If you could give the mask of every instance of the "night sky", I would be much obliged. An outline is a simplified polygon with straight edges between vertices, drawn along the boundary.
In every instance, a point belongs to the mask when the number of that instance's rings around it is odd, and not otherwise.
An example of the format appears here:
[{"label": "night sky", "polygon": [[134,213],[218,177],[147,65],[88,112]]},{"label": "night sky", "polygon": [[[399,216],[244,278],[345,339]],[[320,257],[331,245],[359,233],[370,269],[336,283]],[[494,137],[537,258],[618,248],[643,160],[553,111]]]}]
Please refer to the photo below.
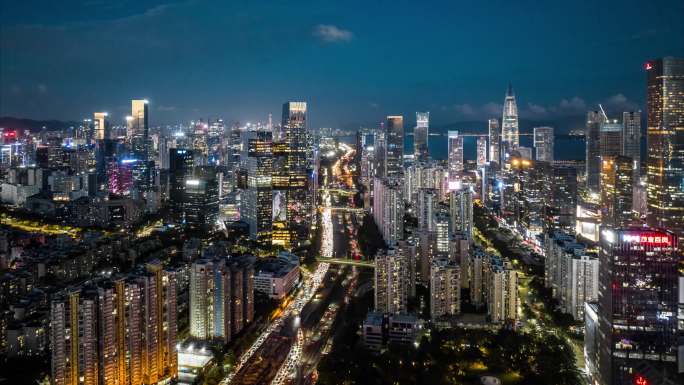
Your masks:
[{"label": "night sky", "polygon": [[412,1],[178,1],[93,0],[73,1],[0,0],[0,115],[44,119],[79,120],[97,111],[110,111],[113,120],[122,120],[129,110],[131,98],[149,98],[152,125],[219,116],[230,121],[265,120],[269,111],[279,118],[281,103],[289,99],[309,101],[311,127],[355,128],[362,124],[374,124],[388,114],[404,114],[412,127],[415,110],[430,110],[433,125],[498,117],[508,81],[513,83],[523,119],[551,120],[580,115],[600,101],[615,115],[624,109],[642,108],[645,93],[643,64],[647,59],[663,56],[684,56],[684,1],[632,0],[612,1]]}]

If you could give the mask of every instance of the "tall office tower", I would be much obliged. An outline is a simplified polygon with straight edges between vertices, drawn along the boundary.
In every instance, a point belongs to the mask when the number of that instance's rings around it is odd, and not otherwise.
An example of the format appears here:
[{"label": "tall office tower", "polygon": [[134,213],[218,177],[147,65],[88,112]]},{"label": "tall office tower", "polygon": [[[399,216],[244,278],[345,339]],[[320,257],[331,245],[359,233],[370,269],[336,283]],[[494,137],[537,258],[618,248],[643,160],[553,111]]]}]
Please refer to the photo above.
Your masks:
[{"label": "tall office tower", "polygon": [[449,253],[449,244],[451,232],[450,231],[450,216],[447,212],[439,211],[434,213],[432,219],[435,236],[436,250],[439,255],[446,257],[448,257]]},{"label": "tall office tower", "polygon": [[488,271],[487,302],[488,314],[492,322],[513,322],[518,319],[517,311],[518,299],[518,284],[517,273],[508,260],[502,261],[492,261]]},{"label": "tall office tower", "polygon": [[633,163],[631,158],[620,156],[602,157],[601,191],[601,199],[602,223],[606,225],[617,227],[628,227],[634,218],[632,209],[633,203]]},{"label": "tall office tower", "polygon": [[682,187],[684,178],[684,110],[684,59],[667,57],[647,63],[647,172],[647,189],[648,221],[649,225],[673,230],[680,238],[684,232],[684,191]]},{"label": "tall office tower", "polygon": [[539,161],[552,162],[554,159],[554,131],[553,127],[535,127],[533,132],[534,140],[535,156],[535,160]]},{"label": "tall office tower", "polygon": [[400,178],[403,171],[404,137],[403,116],[387,116],[385,130],[385,141],[386,145],[385,150],[385,176],[391,179],[396,178]]},{"label": "tall office tower", "polygon": [[454,316],[460,314],[460,292],[461,288],[460,277],[460,267],[456,264],[444,258],[434,259],[431,267],[430,276],[430,311],[431,319],[436,320],[442,317]]},{"label": "tall office tower", "polygon": [[225,132],[225,127],[223,119],[214,119],[209,121],[207,132],[207,139],[206,139],[208,151],[208,163],[211,165],[221,165],[225,163],[222,160],[222,156],[221,141]]},{"label": "tall office tower", "polygon": [[501,142],[501,136],[500,127],[498,119],[489,119],[488,124],[489,146],[489,161],[495,163],[500,166],[501,162],[500,155],[501,150],[500,146]]},{"label": "tall office tower", "polygon": [[405,254],[397,251],[399,250],[391,246],[389,249],[381,251],[376,255],[375,264],[374,289],[375,289],[375,310],[384,313],[405,313],[407,310],[407,302],[409,295],[409,260]]},{"label": "tall office tower", "polygon": [[518,114],[516,101],[512,86],[509,82],[509,85],[505,97],[503,109],[502,126],[502,145],[509,151],[515,149],[519,146],[519,137]]},{"label": "tall office tower", "polygon": [[464,161],[463,154],[463,137],[458,134],[458,131],[448,131],[448,163],[449,181],[454,181],[458,180],[458,176],[463,170]]},{"label": "tall office tower", "polygon": [[96,169],[98,190],[102,191],[106,188],[107,182],[107,165],[113,161],[114,152],[110,137],[110,128],[108,118],[108,113],[104,112],[94,112],[93,123],[95,147],[95,153]]},{"label": "tall office tower", "polygon": [[250,225],[250,238],[265,246],[271,246],[272,222],[274,218],[281,222],[285,222],[287,218],[286,196],[279,191],[274,197],[272,186],[273,165],[272,142],[272,133],[268,131],[256,131],[248,142],[248,155],[246,161],[246,166],[248,178],[247,187],[242,193],[241,206],[241,218]]},{"label": "tall office tower", "polygon": [[480,136],[477,140],[477,161],[476,159],[477,168],[479,169],[485,166],[487,162],[487,140],[485,136]]},{"label": "tall office tower", "polygon": [[391,246],[396,244],[399,240],[403,239],[403,227],[404,205],[402,194],[402,187],[397,181],[375,178],[374,183],[373,215],[374,220],[380,231],[386,244]]},{"label": "tall office tower", "polygon": [[677,250],[678,238],[673,232],[651,228],[613,229],[603,229],[600,237],[599,294],[598,309],[599,325],[598,382],[602,384],[681,384],[682,367],[680,362],[682,345],[678,338],[678,304],[681,297],[680,277],[678,271],[680,256]]},{"label": "tall office tower", "polygon": [[384,122],[381,126],[380,130],[376,130],[374,133],[374,156],[375,160],[374,175],[379,178],[386,178],[386,146],[387,148],[386,134],[384,130]]},{"label": "tall office tower", "polygon": [[133,275],[125,279],[105,280],[86,283],[55,295],[51,302],[51,314],[52,380],[54,384],[65,385],[131,384],[140,385],[168,381],[177,376],[177,334],[176,284],[175,272],[164,270],[157,264],[150,264],[147,273]]},{"label": "tall office tower", "polygon": [[434,231],[434,224],[432,220],[435,210],[435,208],[439,200],[437,189],[425,188],[418,189],[416,211],[416,217],[418,221],[418,229],[421,230]]},{"label": "tall office tower", "polygon": [[183,215],[185,198],[186,179],[190,178],[194,164],[194,160],[193,151],[186,149],[177,148],[170,150],[169,157],[169,198],[175,223],[181,223],[183,219]]},{"label": "tall office tower", "polygon": [[418,161],[427,161],[429,158],[429,112],[416,112],[416,126],[414,129],[414,149],[415,159]]},{"label": "tall office tower", "polygon": [[451,228],[453,232],[461,232],[467,236],[471,241],[473,236],[473,228],[474,224],[473,219],[473,198],[472,191],[465,187],[464,189],[451,191],[449,199],[449,206],[451,222]]},{"label": "tall office tower", "polygon": [[560,229],[569,232],[574,231],[576,225],[575,221],[576,217],[577,194],[577,171],[575,167],[552,166],[552,191],[551,204],[549,208],[550,225],[548,229]]},{"label": "tall office tower", "polygon": [[211,340],[218,339],[225,343],[230,342],[231,332],[231,294],[230,269],[226,268],[225,259],[208,260],[204,259],[192,263],[190,274],[190,311],[190,336],[202,340]]},{"label": "tall office tower", "polygon": [[600,157],[600,129],[603,122],[607,120],[604,114],[600,111],[588,111],[585,131],[586,149],[586,157],[585,161],[586,165],[586,185],[588,190],[598,193],[600,182],[600,172],[601,168]]},{"label": "tall office tower", "polygon": [[629,112],[624,112],[622,122],[623,126],[622,147],[621,155],[631,158],[634,164],[634,178],[635,182],[638,182],[640,177],[641,163],[641,111],[633,111]]},{"label": "tall office tower", "polygon": [[139,191],[143,192],[149,190],[150,184],[149,149],[149,132],[148,109],[148,100],[132,100],[132,110],[131,115],[128,120],[127,135],[130,144],[131,154],[133,158],[139,160],[136,163],[136,168],[134,172],[135,186]]},{"label": "tall office tower", "polygon": [[308,151],[307,112],[307,102],[286,102],[283,106],[282,124],[285,148],[285,158],[284,169],[277,172],[287,178],[285,185],[286,195],[286,219],[287,227],[294,241],[302,241],[308,238],[310,226],[312,218],[311,211],[314,205],[313,198],[310,193],[310,189],[308,177],[308,171],[310,159],[307,158]]},{"label": "tall office tower", "polygon": [[108,112],[95,112],[94,115],[93,120],[94,140],[100,140],[109,139],[110,131],[109,133],[110,128],[108,118]]},{"label": "tall office tower", "polygon": [[188,176],[185,180],[185,187],[183,203],[183,222],[187,227],[205,232],[209,232],[213,230],[217,224],[219,207],[219,190],[216,169],[210,166],[205,166],[194,168],[192,176]]},{"label": "tall office tower", "polygon": [[622,153],[623,131],[623,124],[616,120],[607,120],[600,125],[599,144],[599,153],[601,158],[620,156]]}]

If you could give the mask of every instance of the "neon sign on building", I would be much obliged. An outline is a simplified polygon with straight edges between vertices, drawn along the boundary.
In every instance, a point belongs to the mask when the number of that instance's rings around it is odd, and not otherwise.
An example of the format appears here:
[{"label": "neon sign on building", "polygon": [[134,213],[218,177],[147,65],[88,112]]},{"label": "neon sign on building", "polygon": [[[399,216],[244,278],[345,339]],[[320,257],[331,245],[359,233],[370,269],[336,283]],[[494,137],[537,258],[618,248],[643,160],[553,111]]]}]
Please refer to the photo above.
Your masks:
[{"label": "neon sign on building", "polygon": [[629,243],[637,243],[642,244],[664,246],[671,245],[672,242],[670,237],[666,235],[659,235],[652,233],[641,233],[643,234],[635,233],[629,234],[622,234],[622,242]]}]

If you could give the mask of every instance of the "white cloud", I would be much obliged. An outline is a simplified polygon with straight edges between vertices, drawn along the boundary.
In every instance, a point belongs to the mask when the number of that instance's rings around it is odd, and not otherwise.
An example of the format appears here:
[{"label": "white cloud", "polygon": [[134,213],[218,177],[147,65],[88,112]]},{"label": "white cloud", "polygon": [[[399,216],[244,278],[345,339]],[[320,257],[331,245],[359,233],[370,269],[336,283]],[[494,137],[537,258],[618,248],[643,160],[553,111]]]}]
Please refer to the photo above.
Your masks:
[{"label": "white cloud", "polygon": [[327,43],[346,42],[350,41],[353,37],[353,33],[351,31],[343,29],[334,25],[320,24],[314,27],[313,35],[322,41]]}]

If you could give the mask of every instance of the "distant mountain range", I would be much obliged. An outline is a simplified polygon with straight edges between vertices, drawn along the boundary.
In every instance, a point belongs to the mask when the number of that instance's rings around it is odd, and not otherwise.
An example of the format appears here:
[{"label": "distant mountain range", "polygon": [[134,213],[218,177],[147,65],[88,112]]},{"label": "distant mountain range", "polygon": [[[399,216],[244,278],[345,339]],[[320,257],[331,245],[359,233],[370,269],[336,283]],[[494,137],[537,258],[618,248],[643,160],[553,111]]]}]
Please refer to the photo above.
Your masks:
[{"label": "distant mountain range", "polygon": [[35,131],[39,131],[43,129],[52,130],[59,130],[71,127],[76,127],[82,123],[74,121],[44,120],[39,120],[10,117],[0,117],[0,128],[9,129],[14,129],[22,131],[26,130]]}]

